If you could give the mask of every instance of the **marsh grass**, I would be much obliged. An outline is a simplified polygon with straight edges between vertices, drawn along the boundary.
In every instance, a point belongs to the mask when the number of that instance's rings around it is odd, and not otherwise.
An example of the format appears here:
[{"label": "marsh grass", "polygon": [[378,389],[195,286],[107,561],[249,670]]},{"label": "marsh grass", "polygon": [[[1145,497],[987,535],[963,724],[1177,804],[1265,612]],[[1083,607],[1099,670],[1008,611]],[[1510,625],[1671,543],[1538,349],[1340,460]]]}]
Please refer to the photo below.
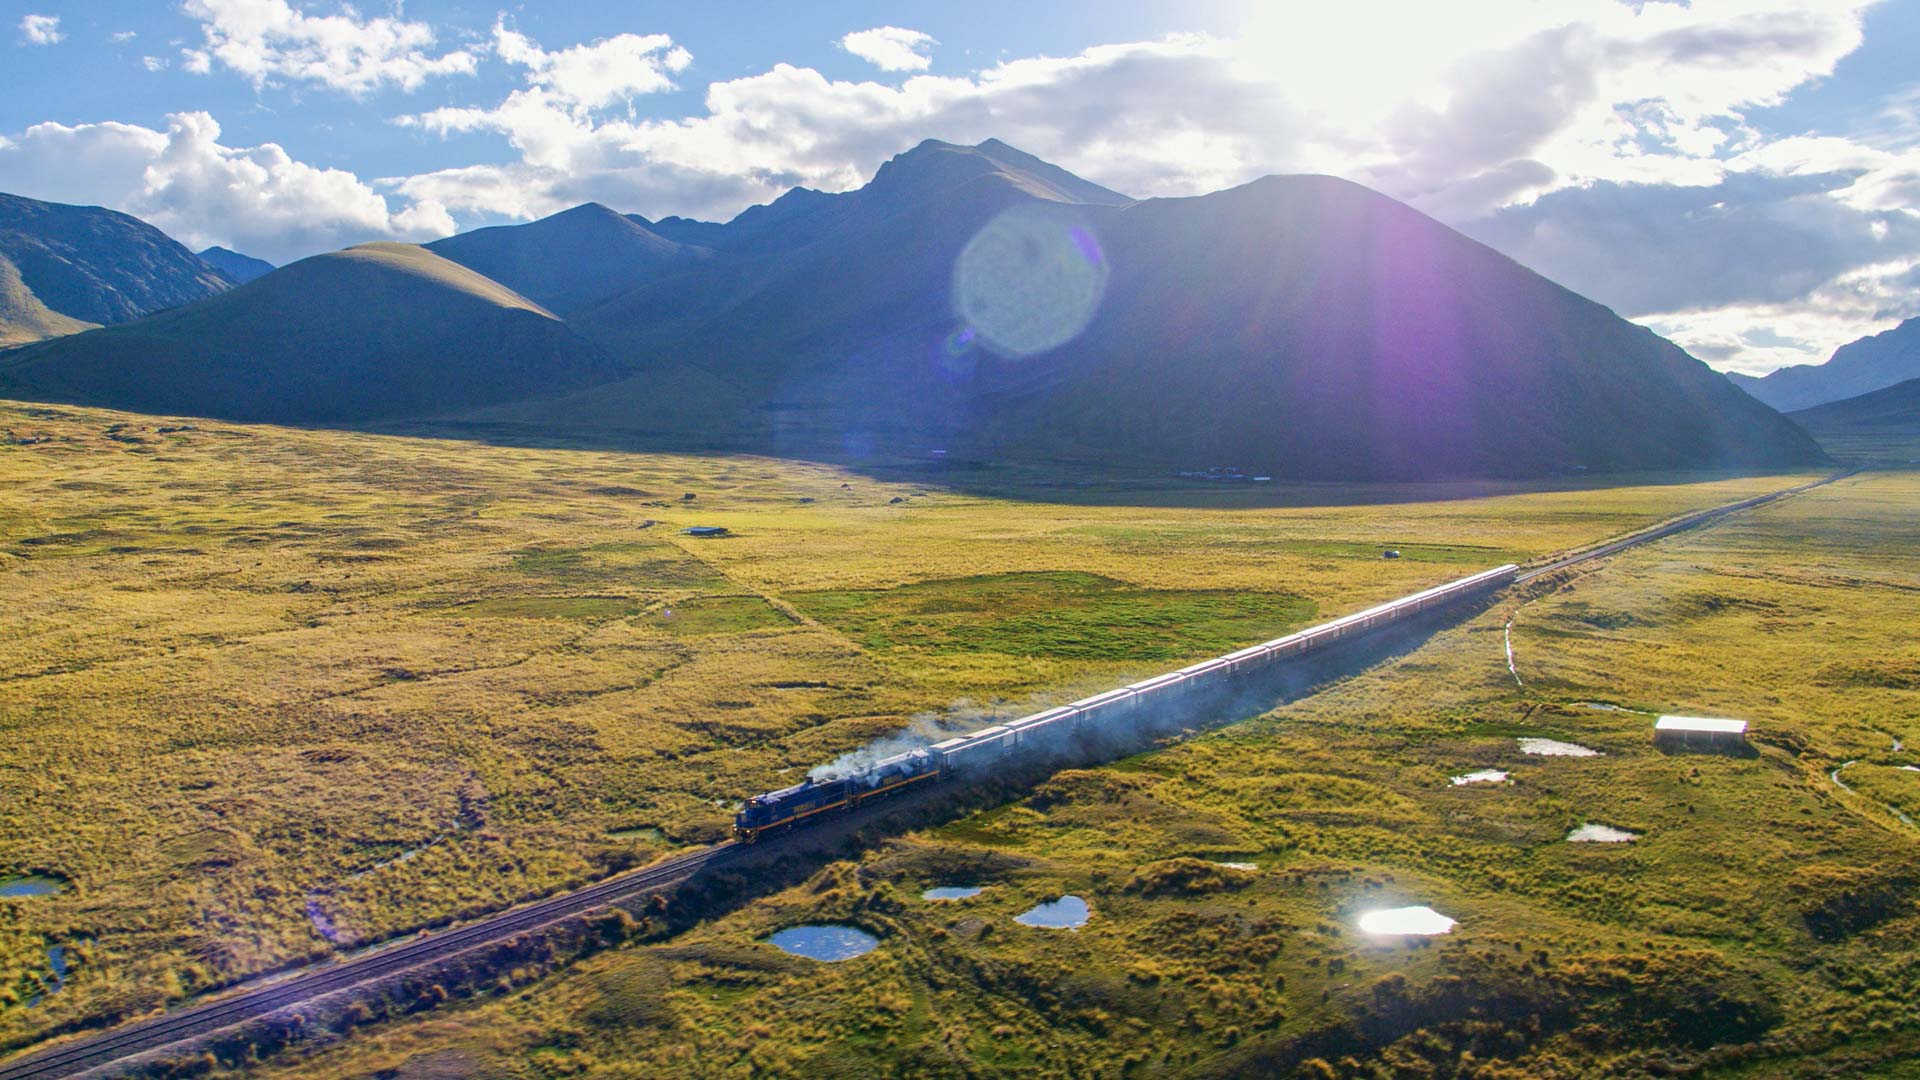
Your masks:
[{"label": "marsh grass", "polygon": [[[56,896],[0,900],[0,1040],[17,1045],[57,1028],[140,1012],[248,976],[565,888],[724,831],[734,801],[963,699],[1011,710],[1063,700],[1276,631],[1429,586],[1472,564],[1559,550],[1791,482],[1766,476],[1539,491],[1400,488],[1360,506],[1318,487],[1234,493],[1035,488],[1008,499],[770,459],[524,449],[362,434],[178,421],[78,409],[0,405],[0,425],[23,438],[0,449],[0,874],[54,872],[72,885]],[[1193,1056],[1345,1017],[1354,970],[1435,972],[1434,952],[1371,954],[1330,933],[1356,890],[1429,893],[1512,934],[1595,942],[1586,921],[1637,935],[1650,921],[1680,941],[1799,943],[1776,909],[1753,907],[1764,867],[1784,858],[1855,859],[1887,828],[1809,792],[1817,771],[1782,750],[1728,767],[1644,756],[1638,720],[1554,709],[1563,694],[1696,709],[1747,710],[1811,762],[1915,733],[1905,690],[1852,675],[1907,597],[1912,491],[1855,481],[1842,535],[1714,529],[1750,547],[1623,559],[1616,580],[1697,599],[1663,635],[1710,627],[1732,659],[1562,621],[1549,604],[1521,630],[1521,664],[1542,660],[1540,699],[1513,696],[1492,615],[1336,692],[1118,770],[1077,770],[1013,806],[890,846],[813,884],[695,930],[671,957],[639,949],[583,964],[583,976],[633,961],[665,965],[673,1039],[573,1020],[596,993],[563,976],[532,996],[451,1011],[441,1037],[406,1024],[365,1035],[367,1053],[470,1056],[505,1074],[587,1070],[626,1053],[657,1071],[779,1071],[832,1061],[880,1072],[907,1053],[1019,1067]],[[1536,725],[1609,750],[1604,772],[1528,760],[1510,787],[1433,800],[1453,772],[1505,763],[1502,741],[1470,733],[1481,723]],[[875,954],[804,978],[761,962],[756,938],[792,918],[849,921],[883,937]],[[1596,812],[1649,835],[1628,857],[1675,868],[1650,886],[1531,848]],[[1150,861],[1252,858],[1281,870],[1207,901],[1124,889]],[[927,911],[901,896],[939,878],[915,867],[991,858],[1003,883],[957,911]],[[1675,799],[1761,827],[1749,858],[1686,855]],[[1026,944],[1004,933],[1006,916],[1065,891],[1087,896],[1101,915],[1079,933]],[[62,992],[26,1009],[52,943],[69,943],[73,968]],[[1811,695],[1758,687],[1815,661],[1835,676]],[[1224,944],[1278,937],[1286,948],[1184,945],[1194,917]],[[1561,627],[1570,647],[1548,660],[1531,627]],[[724,543],[683,537],[691,524],[728,526]],[[1376,544],[1420,553],[1392,562],[1365,555]],[[298,1066],[355,1075],[363,1060]],[[811,612],[808,596],[863,597]],[[1702,910],[1691,872],[1715,892]],[[1639,610],[1632,588],[1607,607]],[[335,940],[308,914],[316,897]]]},{"label": "marsh grass", "polygon": [[[575,1075],[1093,1075],[1578,1076],[1695,1070],[1715,1075],[1898,1075],[1920,1029],[1920,832],[1890,815],[1920,787],[1913,754],[1889,749],[1920,742],[1920,698],[1900,672],[1920,576],[1920,474],[1868,475],[1627,555],[1539,590],[1514,624],[1522,689],[1507,674],[1500,630],[1524,595],[1437,635],[1419,649],[1250,721],[1105,767],[1061,771],[1027,795],[823,867],[806,883],[727,912],[665,945],[640,944],[589,961],[520,998],[464,1005],[437,1021],[393,1024],[376,1043],[300,1057],[269,1074],[344,1078],[503,1032],[492,1048],[502,1075],[546,1075],[531,1046],[562,1033]],[[761,938],[781,926],[825,920],[863,927],[883,941],[873,954],[842,964],[789,972],[765,965]],[[1664,753],[1652,745],[1652,712],[1745,717],[1757,752],[1746,756]],[[1460,921],[1452,934],[1432,941],[1370,938],[1355,929],[1363,911],[1424,903]],[[1075,934],[1022,931],[1012,916],[1065,892],[1086,897],[1097,916]],[[1642,834],[1634,845],[1566,845],[1567,830],[1596,819]],[[1562,738],[1605,751],[1601,758],[1526,757],[1515,735]],[[992,886],[960,906],[918,901],[926,886],[959,879]],[[1509,785],[1451,787],[1449,776],[1490,766],[1511,772]],[[644,983],[658,991],[640,1008],[623,988]],[[1222,870],[1211,860],[1257,861],[1260,872]],[[1828,772],[1858,758],[1843,775],[1858,794],[1838,790]],[[1593,710],[1592,700],[1648,711]]]}]

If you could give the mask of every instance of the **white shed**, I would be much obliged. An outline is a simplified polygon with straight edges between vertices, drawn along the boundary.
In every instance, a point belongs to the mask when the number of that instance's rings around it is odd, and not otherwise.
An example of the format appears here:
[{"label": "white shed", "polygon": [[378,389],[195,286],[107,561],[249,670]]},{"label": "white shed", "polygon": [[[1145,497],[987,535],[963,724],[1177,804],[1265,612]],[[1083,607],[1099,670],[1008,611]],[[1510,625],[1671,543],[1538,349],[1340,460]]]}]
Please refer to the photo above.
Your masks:
[{"label": "white shed", "polygon": [[1658,717],[1655,727],[1656,744],[1695,747],[1732,748],[1745,745],[1747,722],[1739,720],[1669,715]]}]

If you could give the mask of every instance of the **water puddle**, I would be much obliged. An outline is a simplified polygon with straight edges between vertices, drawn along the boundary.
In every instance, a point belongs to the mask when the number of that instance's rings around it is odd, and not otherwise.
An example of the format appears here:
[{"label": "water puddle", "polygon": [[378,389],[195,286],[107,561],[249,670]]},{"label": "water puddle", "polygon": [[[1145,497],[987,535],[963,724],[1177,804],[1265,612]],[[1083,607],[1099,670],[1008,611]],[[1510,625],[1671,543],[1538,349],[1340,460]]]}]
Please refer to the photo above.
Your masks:
[{"label": "water puddle", "polygon": [[60,878],[44,875],[19,875],[10,877],[0,878],[0,897],[35,897],[57,894],[65,889],[67,882]]},{"label": "water puddle", "polygon": [[1524,737],[1516,739],[1523,753],[1533,755],[1582,757],[1601,756],[1601,752],[1576,744],[1545,738]]},{"label": "water puddle", "polygon": [[768,940],[785,952],[824,962],[839,962],[866,954],[878,946],[880,940],[870,933],[855,927],[831,924],[792,927],[773,934]]},{"label": "water puddle", "polygon": [[1257,864],[1251,862],[1231,861],[1217,861],[1212,864],[1218,866],[1225,868],[1243,871],[1257,871],[1259,868]]},{"label": "water puddle", "polygon": [[26,1000],[24,1004],[28,1008],[34,1008],[40,1005],[47,996],[60,992],[64,987],[70,970],[66,945],[55,944],[48,947],[47,958],[52,978],[44,993],[34,995]]},{"label": "water puddle", "polygon": [[1364,932],[1377,935],[1428,936],[1447,934],[1455,927],[1457,921],[1426,906],[1410,906],[1400,908],[1371,911],[1361,915],[1357,925]]},{"label": "water puddle", "polygon": [[1607,703],[1595,702],[1575,702],[1574,705],[1596,711],[1601,711],[1643,715],[1652,715],[1641,710],[1632,709]]},{"label": "water puddle", "polygon": [[1492,769],[1487,769],[1449,778],[1452,786],[1461,786],[1479,783],[1506,783],[1509,777],[1509,773],[1504,771]]},{"label": "water puddle", "polygon": [[927,889],[921,895],[924,900],[941,901],[967,899],[977,895],[983,891],[983,887],[973,886],[942,886]]},{"label": "water puddle", "polygon": [[1571,831],[1565,839],[1569,842],[1622,843],[1637,840],[1640,835],[1604,825],[1587,823]]},{"label": "water puddle", "polygon": [[1065,895],[1053,901],[1040,904],[1014,918],[1017,923],[1034,927],[1075,929],[1085,924],[1090,916],[1088,905],[1082,898],[1074,895]]}]

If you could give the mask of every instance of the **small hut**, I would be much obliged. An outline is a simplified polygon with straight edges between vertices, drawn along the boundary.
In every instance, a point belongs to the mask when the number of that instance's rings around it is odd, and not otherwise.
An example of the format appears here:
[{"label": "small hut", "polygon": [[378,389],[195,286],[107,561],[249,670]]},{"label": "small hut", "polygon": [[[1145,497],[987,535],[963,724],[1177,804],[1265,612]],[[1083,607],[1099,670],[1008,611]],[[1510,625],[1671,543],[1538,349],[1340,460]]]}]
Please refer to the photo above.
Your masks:
[{"label": "small hut", "polygon": [[1667,715],[1658,718],[1655,725],[1655,745],[1670,748],[1730,751],[1746,747],[1747,722],[1739,720]]}]

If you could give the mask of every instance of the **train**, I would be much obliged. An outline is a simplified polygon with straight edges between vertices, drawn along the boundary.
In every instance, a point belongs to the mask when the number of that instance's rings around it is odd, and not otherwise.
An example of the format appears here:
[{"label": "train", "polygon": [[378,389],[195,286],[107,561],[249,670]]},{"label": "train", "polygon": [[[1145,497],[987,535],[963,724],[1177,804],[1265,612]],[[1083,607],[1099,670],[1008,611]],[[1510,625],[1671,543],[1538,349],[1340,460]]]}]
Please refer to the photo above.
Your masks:
[{"label": "train", "polygon": [[1118,721],[1150,702],[1161,703],[1189,693],[1222,689],[1234,679],[1414,615],[1509,586],[1518,577],[1520,566],[1507,564],[1287,635],[1109,691],[880,760],[868,768],[835,778],[809,781],[748,798],[737,813],[733,830],[736,841],[751,844],[771,833],[789,830],[912,787],[938,783],[962,771],[983,769],[1038,742],[1094,733],[1100,725]]}]

